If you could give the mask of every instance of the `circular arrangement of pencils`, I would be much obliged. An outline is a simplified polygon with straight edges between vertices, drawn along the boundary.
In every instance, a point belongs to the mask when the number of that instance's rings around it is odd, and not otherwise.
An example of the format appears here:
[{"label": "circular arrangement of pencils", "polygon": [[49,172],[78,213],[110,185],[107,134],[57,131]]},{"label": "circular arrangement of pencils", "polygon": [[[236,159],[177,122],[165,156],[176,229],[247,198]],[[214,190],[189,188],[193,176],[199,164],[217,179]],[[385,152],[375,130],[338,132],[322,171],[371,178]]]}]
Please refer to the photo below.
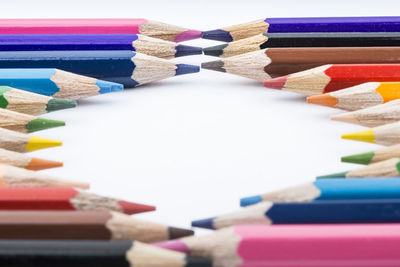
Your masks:
[{"label": "circular arrangement of pencils", "polygon": [[[0,265],[10,267],[83,266],[94,265],[103,267],[136,266],[146,267],[317,266],[400,266],[400,146],[400,17],[326,17],[322,18],[268,18],[207,31],[194,30],[147,19],[0,19]],[[89,183],[44,175],[40,170],[64,166],[62,162],[33,157],[28,152],[62,145],[61,141],[42,138],[35,133],[50,128],[64,126],[66,122],[40,118],[42,114],[76,107],[80,99],[107,93],[111,93],[176,76],[200,72],[199,66],[173,62],[169,59],[202,54],[219,58],[200,64],[203,69],[233,74],[259,81],[261,86],[271,89],[285,90],[304,95],[309,103],[348,111],[332,116],[332,120],[364,126],[366,130],[343,134],[341,138],[379,144],[383,147],[375,151],[363,151],[342,157],[340,161],[359,164],[359,168],[339,173],[320,175],[314,181],[252,196],[244,196],[237,211],[192,221],[192,226],[215,230],[210,234],[196,237],[193,230],[135,218],[132,214],[154,211],[156,207],[133,199],[126,200],[89,192]],[[226,44],[202,48],[178,43],[199,38],[222,41]]]}]

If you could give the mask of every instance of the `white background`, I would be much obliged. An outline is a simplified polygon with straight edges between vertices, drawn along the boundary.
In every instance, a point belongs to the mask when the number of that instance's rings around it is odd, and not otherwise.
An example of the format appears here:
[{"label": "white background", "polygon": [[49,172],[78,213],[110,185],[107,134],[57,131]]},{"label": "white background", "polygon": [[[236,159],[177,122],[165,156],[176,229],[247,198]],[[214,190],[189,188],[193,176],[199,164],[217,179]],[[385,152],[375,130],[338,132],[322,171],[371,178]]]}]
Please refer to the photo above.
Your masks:
[{"label": "white background", "polygon": [[[188,227],[191,220],[216,215],[237,209],[240,197],[251,195],[313,180],[315,176],[352,169],[359,166],[340,162],[340,156],[377,149],[376,145],[343,140],[339,139],[341,134],[364,129],[358,126],[330,121],[328,117],[341,111],[307,104],[304,96],[264,88],[260,83],[232,75],[204,70],[200,73],[178,77],[118,93],[104,95],[80,101],[77,108],[49,114],[43,117],[67,121],[66,127],[39,132],[36,136],[58,139],[64,142],[64,146],[35,152],[31,155],[65,162],[65,167],[44,172],[62,177],[92,182],[91,191],[128,200],[156,205],[158,211],[137,216],[176,226]],[[198,30],[207,30],[268,17],[313,16],[329,16],[398,15],[399,1],[312,1],[308,0],[296,1],[208,1],[171,1],[75,0],[62,1],[2,0],[1,5],[1,16],[9,18],[33,18],[104,17],[147,18]],[[216,58],[204,56],[193,56],[174,60],[181,63],[199,64]],[[209,46],[219,44],[213,41],[195,40],[184,43],[190,45]]]}]

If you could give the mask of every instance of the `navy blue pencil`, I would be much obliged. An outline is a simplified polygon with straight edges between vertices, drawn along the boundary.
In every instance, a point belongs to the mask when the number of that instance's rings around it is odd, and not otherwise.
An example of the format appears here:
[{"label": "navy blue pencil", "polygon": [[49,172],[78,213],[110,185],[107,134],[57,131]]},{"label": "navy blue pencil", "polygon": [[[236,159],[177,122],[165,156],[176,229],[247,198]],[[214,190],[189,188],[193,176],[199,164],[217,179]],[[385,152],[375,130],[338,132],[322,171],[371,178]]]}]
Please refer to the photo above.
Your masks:
[{"label": "navy blue pencil", "polygon": [[24,51],[0,52],[0,68],[55,68],[99,79],[123,84],[127,87],[134,87],[139,85],[164,79],[170,77],[191,73],[199,72],[199,66],[183,64],[179,64],[163,59],[127,50],[80,51]]},{"label": "navy blue pencil", "polygon": [[315,224],[354,223],[389,223],[400,222],[400,200],[389,199],[387,200],[341,200],[285,203],[263,202],[243,208],[238,211],[215,217],[201,220],[193,221],[191,226],[212,229],[217,229],[234,225],[243,224]]},{"label": "navy blue pencil", "polygon": [[138,34],[21,34],[9,35],[0,35],[0,51],[42,51],[65,50],[130,50],[161,58],[170,58],[202,54],[202,48],[183,45],[172,42],[154,38]]}]

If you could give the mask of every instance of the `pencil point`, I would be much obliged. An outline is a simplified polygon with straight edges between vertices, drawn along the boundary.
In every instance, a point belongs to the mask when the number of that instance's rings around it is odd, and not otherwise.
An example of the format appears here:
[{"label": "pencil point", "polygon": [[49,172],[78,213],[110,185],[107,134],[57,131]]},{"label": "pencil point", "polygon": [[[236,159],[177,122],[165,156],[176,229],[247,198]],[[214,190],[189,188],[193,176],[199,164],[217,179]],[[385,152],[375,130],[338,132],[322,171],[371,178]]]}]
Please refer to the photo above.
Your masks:
[{"label": "pencil point", "polygon": [[336,173],[333,174],[321,176],[318,176],[317,179],[330,178],[346,178],[346,176],[348,172],[348,171],[344,172]]},{"label": "pencil point", "polygon": [[216,60],[218,61],[214,61],[201,63],[201,67],[204,69],[206,69],[221,72],[225,72],[227,71],[223,68],[224,66],[224,62],[220,60]]},{"label": "pencil point", "polygon": [[186,254],[190,253],[190,251],[187,245],[183,242],[179,240],[168,240],[170,241],[166,241],[152,244],[158,247],[170,250],[181,252]]},{"label": "pencil point", "polygon": [[203,51],[205,55],[219,57],[223,54],[224,50],[228,45],[229,44],[223,44],[221,45],[213,46],[211,47],[203,48]]},{"label": "pencil point", "polygon": [[64,166],[62,162],[59,162],[48,160],[37,158],[32,158],[28,165],[24,168],[31,170],[40,170],[52,168],[60,167]]},{"label": "pencil point", "polygon": [[345,134],[342,135],[342,139],[347,139],[351,140],[367,142],[371,143],[375,143],[374,133],[372,129],[369,129],[367,130]]},{"label": "pencil point", "polygon": [[341,160],[343,162],[352,163],[361,164],[365,165],[370,164],[375,155],[374,152],[368,152],[364,153],[347,156],[342,157]]},{"label": "pencil point", "polygon": [[169,239],[175,239],[188,236],[194,235],[194,231],[192,230],[180,228],[172,227],[168,227]]},{"label": "pencil point", "polygon": [[262,200],[261,196],[257,195],[258,196],[253,196],[240,199],[240,206],[243,207],[255,204],[261,202]]},{"label": "pencil point", "polygon": [[355,115],[354,112],[346,112],[348,113],[344,113],[331,116],[331,120],[343,122],[355,124],[360,124],[360,122]]},{"label": "pencil point", "polygon": [[62,142],[60,141],[42,138],[36,137],[31,137],[28,143],[26,144],[25,149],[28,151],[34,151],[46,148],[54,147],[63,145],[62,144]]},{"label": "pencil point", "polygon": [[336,106],[338,102],[337,98],[333,97],[329,94],[323,94],[319,95],[311,96],[307,97],[307,103],[308,103],[325,106],[336,108]]},{"label": "pencil point", "polygon": [[228,31],[217,29],[218,30],[205,31],[203,32],[201,37],[204,39],[214,40],[226,42],[230,42],[234,40],[233,39],[231,35]]},{"label": "pencil point", "polygon": [[201,47],[197,47],[184,45],[177,45],[175,49],[176,49],[175,57],[189,56],[192,55],[199,55],[203,53],[202,49]]},{"label": "pencil point", "polygon": [[204,219],[193,221],[192,220],[192,224],[191,222],[192,227],[196,227],[210,229],[215,229],[213,225],[213,224],[215,217],[213,217],[211,218]]},{"label": "pencil point", "polygon": [[195,257],[186,256],[185,259],[185,263],[187,263],[183,266],[188,267],[211,267],[213,266],[211,260],[203,258]]},{"label": "pencil point", "polygon": [[176,65],[177,67],[176,72],[176,76],[181,75],[193,73],[196,73],[200,71],[200,67],[195,65],[182,64],[178,64]]},{"label": "pencil point", "polygon": [[174,41],[176,42],[180,42],[190,40],[197,39],[201,37],[202,36],[202,32],[201,31],[193,30],[187,30],[176,36]]},{"label": "pencil point", "polygon": [[49,112],[60,110],[64,109],[73,108],[77,106],[77,101],[67,99],[51,98],[49,102],[47,103],[46,107],[46,111]]},{"label": "pencil point", "polygon": [[153,206],[135,203],[131,202],[123,201],[118,201],[119,204],[122,208],[125,214],[133,214],[145,212],[154,211],[156,208]]},{"label": "pencil point", "polygon": [[283,89],[289,76],[287,75],[288,76],[284,76],[268,80],[265,80],[263,83],[265,87],[275,89]]},{"label": "pencil point", "polygon": [[122,91],[124,88],[122,84],[111,82],[101,80],[97,80],[95,85],[99,87],[99,93],[102,94],[114,92]]},{"label": "pencil point", "polygon": [[26,126],[27,132],[29,133],[42,130],[58,127],[63,126],[65,126],[65,122],[62,121],[52,120],[42,118],[38,118],[29,122]]}]

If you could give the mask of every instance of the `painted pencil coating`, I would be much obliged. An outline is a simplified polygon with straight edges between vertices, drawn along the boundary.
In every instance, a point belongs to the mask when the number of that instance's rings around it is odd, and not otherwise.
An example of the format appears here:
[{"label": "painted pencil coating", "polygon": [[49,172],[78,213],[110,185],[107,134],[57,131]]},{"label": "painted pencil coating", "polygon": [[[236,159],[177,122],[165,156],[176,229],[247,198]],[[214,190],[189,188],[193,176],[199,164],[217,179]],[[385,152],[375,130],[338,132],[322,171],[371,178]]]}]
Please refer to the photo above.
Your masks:
[{"label": "painted pencil coating", "polygon": [[[128,87],[134,87],[138,85],[151,82],[178,75],[198,72],[200,67],[196,66],[183,64],[176,64],[170,61],[126,50],[80,51],[26,51],[0,52],[0,68],[57,68],[77,74],[91,77],[111,82],[120,83]],[[96,81],[96,85],[103,89],[105,81]],[[108,91],[122,90],[121,86]],[[59,97],[54,91],[53,96]],[[105,93],[100,89],[99,93]]]}]

